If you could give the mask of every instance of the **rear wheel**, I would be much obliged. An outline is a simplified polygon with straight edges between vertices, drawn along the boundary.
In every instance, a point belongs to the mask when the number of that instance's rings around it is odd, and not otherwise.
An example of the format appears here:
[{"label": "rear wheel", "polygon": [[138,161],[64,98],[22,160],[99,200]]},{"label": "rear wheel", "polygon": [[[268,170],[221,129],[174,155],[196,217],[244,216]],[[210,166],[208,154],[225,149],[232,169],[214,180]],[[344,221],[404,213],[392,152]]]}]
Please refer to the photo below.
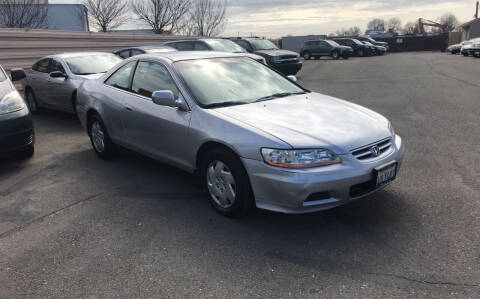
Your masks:
[{"label": "rear wheel", "polygon": [[112,153],[113,145],[108,134],[104,124],[99,115],[94,115],[90,117],[88,125],[88,131],[91,141],[94,150],[98,156],[102,159],[107,159],[111,157]]},{"label": "rear wheel", "polygon": [[303,58],[306,60],[310,60],[311,58],[311,53],[309,51],[305,51],[303,54]]},{"label": "rear wheel", "polygon": [[39,108],[37,100],[35,95],[32,89],[28,88],[25,93],[25,99],[27,103],[27,105],[29,109],[32,114],[36,114],[39,113]]},{"label": "rear wheel", "polygon": [[213,207],[220,213],[226,216],[233,217],[241,217],[250,211],[254,206],[254,200],[252,191],[249,180],[248,175],[239,158],[229,151],[222,149],[214,149],[207,154],[202,160],[201,165],[201,176],[202,184],[205,188],[209,196],[209,200]]},{"label": "rear wheel", "polygon": [[470,55],[467,53],[462,53],[462,55],[466,57]]}]

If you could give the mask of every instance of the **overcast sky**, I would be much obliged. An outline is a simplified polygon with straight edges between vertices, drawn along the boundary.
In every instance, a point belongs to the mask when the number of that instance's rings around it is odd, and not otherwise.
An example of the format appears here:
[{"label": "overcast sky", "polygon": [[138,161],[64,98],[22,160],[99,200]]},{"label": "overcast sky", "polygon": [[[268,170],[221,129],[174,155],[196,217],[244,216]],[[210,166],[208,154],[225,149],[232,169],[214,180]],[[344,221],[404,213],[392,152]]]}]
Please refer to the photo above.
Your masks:
[{"label": "overcast sky", "polygon": [[[289,35],[328,34],[344,27],[359,26],[362,30],[366,29],[368,21],[377,17],[387,19],[394,17],[400,18],[403,23],[418,20],[419,17],[435,20],[445,12],[450,12],[456,15],[460,21],[467,21],[473,18],[475,4],[476,0],[347,0],[229,0],[228,17],[228,24],[223,35],[248,35],[252,33],[259,36],[278,37]],[[50,0],[50,3],[75,3],[75,0]],[[131,23],[123,27],[129,29],[140,25]]]}]

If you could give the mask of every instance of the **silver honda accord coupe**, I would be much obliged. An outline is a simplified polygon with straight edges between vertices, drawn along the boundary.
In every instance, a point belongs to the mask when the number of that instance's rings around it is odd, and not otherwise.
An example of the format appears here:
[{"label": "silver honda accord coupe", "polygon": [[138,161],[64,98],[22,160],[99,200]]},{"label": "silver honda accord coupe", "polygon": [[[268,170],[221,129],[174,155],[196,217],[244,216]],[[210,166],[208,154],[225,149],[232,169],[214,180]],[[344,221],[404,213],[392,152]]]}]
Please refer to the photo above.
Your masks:
[{"label": "silver honda accord coupe", "polygon": [[395,179],[401,165],[405,146],[386,118],[370,110],[351,103],[307,90],[294,82],[294,77],[285,77],[267,66],[248,58],[229,53],[211,52],[173,52],[167,53],[135,56],[124,61],[99,79],[86,81],[78,90],[77,113],[91,140],[93,148],[100,158],[108,158],[116,144],[170,164],[192,173],[198,173],[213,205],[220,213],[230,216],[241,216],[253,207],[285,213],[307,213],[331,208],[354,201],[384,187]]},{"label": "silver honda accord coupe", "polygon": [[85,80],[98,78],[123,60],[112,53],[92,52],[80,52],[78,53],[71,53],[54,55],[45,57],[36,62],[31,68],[25,72],[26,79],[25,90],[25,98],[29,108],[32,113],[37,113],[41,107],[73,113],[74,113],[77,91],[78,88]]}]

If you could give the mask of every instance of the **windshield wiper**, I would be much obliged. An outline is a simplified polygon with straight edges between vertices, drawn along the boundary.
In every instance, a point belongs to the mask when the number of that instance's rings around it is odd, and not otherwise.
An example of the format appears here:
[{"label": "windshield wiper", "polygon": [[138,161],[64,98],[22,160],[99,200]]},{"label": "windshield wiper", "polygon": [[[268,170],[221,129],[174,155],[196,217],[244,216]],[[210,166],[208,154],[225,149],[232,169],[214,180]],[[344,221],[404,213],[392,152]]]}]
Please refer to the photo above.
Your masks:
[{"label": "windshield wiper", "polygon": [[256,100],[255,101],[255,102],[259,102],[271,100],[276,98],[280,98],[287,97],[293,95],[307,94],[306,93],[305,91],[301,91],[303,92],[299,92],[291,93],[293,92],[278,93],[268,96],[260,98]]},{"label": "windshield wiper", "polygon": [[222,107],[233,106],[237,105],[248,104],[248,102],[238,101],[226,101],[224,102],[220,102],[216,103],[208,104],[203,107],[208,108],[213,108]]}]

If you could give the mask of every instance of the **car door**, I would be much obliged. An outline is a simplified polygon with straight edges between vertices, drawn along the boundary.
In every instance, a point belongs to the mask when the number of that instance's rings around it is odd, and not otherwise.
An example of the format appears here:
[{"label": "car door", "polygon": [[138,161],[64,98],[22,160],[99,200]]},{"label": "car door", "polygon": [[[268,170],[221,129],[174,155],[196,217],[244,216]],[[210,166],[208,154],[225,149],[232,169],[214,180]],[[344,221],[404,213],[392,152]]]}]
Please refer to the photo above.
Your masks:
[{"label": "car door", "polygon": [[123,121],[125,128],[125,135],[130,145],[135,149],[144,153],[178,165],[187,165],[187,150],[184,145],[188,134],[189,126],[191,115],[190,111],[183,111],[176,108],[158,105],[154,103],[151,98],[153,92],[160,90],[170,90],[174,93],[175,97],[182,97],[167,68],[162,64],[158,62],[148,61],[139,61],[132,80],[131,89],[131,94],[125,97],[125,109],[123,113]]},{"label": "car door", "polygon": [[42,59],[33,65],[32,70],[29,74],[28,78],[28,82],[30,86],[33,90],[37,99],[38,100],[43,103],[47,103],[46,98],[47,98],[47,94],[49,79],[49,72],[50,58]]},{"label": "car door", "polygon": [[[48,104],[57,108],[68,111],[72,111],[73,106],[71,100],[73,92],[72,88],[68,85],[68,78],[53,78],[49,76],[49,80],[48,84],[46,100]],[[63,74],[67,74],[64,66],[61,61],[57,58],[53,58],[50,62],[49,73],[56,72],[62,72]]]},{"label": "car door", "polygon": [[316,42],[318,43],[318,51],[320,55],[329,55],[328,46],[328,44],[324,41],[320,41]]}]

